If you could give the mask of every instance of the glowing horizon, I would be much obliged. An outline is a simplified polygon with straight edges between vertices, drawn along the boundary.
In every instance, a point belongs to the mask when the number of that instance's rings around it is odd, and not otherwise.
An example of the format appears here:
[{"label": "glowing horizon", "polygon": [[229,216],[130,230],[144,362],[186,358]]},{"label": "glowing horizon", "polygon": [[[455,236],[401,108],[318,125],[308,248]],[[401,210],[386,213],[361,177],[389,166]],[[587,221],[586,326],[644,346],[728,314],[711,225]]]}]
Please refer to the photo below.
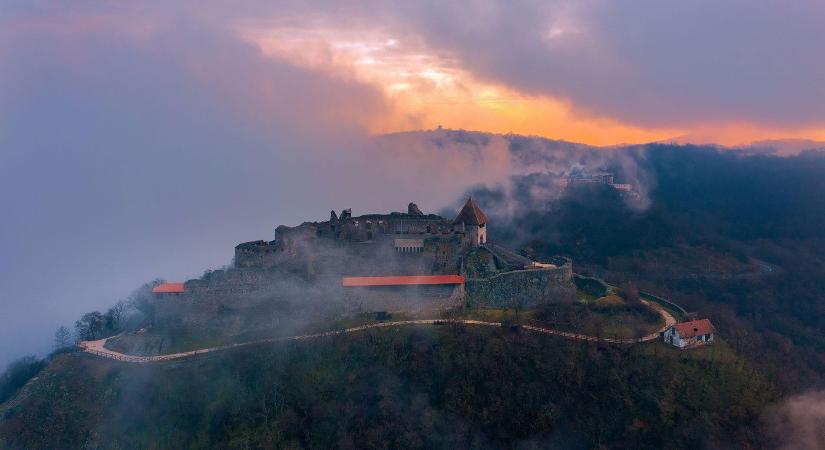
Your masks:
[{"label": "glowing horizon", "polygon": [[703,144],[711,143],[728,146],[746,145],[757,141],[791,139],[825,140],[825,128],[803,128],[767,126],[741,120],[718,123],[703,123],[664,127],[645,127],[603,115],[585,113],[569,100],[542,95],[532,95],[502,84],[480,79],[448,54],[429,50],[411,38],[405,39],[378,29],[335,29],[320,27],[308,28],[269,22],[245,23],[239,32],[242,38],[256,46],[267,57],[368,85],[379,91],[388,107],[388,114],[368,118],[362,125],[372,134],[385,134],[442,128],[462,129],[503,134],[509,133],[538,136],[598,146],[647,143],[656,141]]}]

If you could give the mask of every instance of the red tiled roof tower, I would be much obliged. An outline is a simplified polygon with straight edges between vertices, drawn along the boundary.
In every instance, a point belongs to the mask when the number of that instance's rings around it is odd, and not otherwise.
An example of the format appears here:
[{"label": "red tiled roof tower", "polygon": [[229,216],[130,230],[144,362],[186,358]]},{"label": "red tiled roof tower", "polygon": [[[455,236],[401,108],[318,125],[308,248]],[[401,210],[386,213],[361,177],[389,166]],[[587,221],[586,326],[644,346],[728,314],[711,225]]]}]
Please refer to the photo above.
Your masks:
[{"label": "red tiled roof tower", "polygon": [[487,217],[480,209],[471,197],[470,197],[453,222],[453,224],[463,223],[467,225],[474,225],[478,226],[485,225],[487,221]]}]

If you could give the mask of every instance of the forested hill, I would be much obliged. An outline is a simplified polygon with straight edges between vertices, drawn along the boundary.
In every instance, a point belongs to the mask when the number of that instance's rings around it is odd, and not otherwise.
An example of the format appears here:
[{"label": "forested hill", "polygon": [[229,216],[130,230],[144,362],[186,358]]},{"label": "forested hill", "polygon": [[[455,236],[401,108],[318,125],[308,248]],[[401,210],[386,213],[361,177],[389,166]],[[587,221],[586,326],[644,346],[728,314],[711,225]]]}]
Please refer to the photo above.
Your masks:
[{"label": "forested hill", "polygon": [[505,329],[435,328],[381,330],[310,343],[266,345],[217,354],[208,358],[156,365],[133,365],[76,354],[63,355],[53,361],[26,406],[0,422],[0,448],[30,448],[514,448],[696,448],[711,443],[736,448],[755,446],[762,438],[756,425],[763,407],[776,397],[774,390],[743,360],[737,358],[723,345],[683,355],[660,344],[632,347],[602,347]]},{"label": "forested hill", "polygon": [[[789,395],[815,400],[825,385],[825,230],[825,153],[814,151],[783,158],[752,151],[658,144],[606,149],[529,137],[446,131],[423,133],[416,138],[436,139],[439,151],[464,151],[482,159],[492,142],[502,140],[513,158],[513,172],[502,184],[467,188],[489,217],[489,237],[539,260],[557,254],[573,257],[575,269],[663,295],[712,320],[718,330],[718,343],[703,349],[680,352],[660,343],[626,347],[605,346],[519,333],[517,329],[474,330],[455,327],[377,331],[311,343],[264,345],[197,359],[157,365],[130,365],[72,352],[55,354],[47,361],[22,359],[0,378],[0,401],[10,398],[35,374],[39,379],[23,389],[27,396],[0,420],[0,448],[364,448],[368,447],[461,448],[774,448],[802,413],[781,416]],[[631,194],[604,184],[568,185],[560,182],[573,173],[614,172],[617,182],[634,186]]]},{"label": "forested hill", "polygon": [[[491,239],[505,241],[537,257],[562,253],[572,257],[579,270],[590,270],[619,282],[630,279],[649,289],[672,297],[692,311],[712,311],[714,321],[724,325],[722,335],[735,336],[738,350],[752,357],[790,393],[825,386],[825,304],[821,301],[825,287],[825,152],[819,149],[784,158],[743,150],[721,150],[716,147],[653,145],[615,149],[595,166],[614,170],[619,181],[638,183],[646,201],[642,206],[606,185],[577,186],[554,192],[547,175],[534,173],[512,176],[507,187],[473,189],[474,198],[492,216]],[[515,146],[529,147],[532,160],[555,151],[534,144],[527,146],[522,142]]]}]

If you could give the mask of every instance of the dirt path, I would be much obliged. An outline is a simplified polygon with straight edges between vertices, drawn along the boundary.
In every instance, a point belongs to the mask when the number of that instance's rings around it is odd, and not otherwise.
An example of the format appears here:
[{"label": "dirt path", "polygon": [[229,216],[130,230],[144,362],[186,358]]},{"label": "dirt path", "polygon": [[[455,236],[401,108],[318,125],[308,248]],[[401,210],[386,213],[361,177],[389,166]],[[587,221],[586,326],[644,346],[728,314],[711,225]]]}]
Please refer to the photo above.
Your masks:
[{"label": "dirt path", "polygon": [[[83,341],[79,345],[84,352],[121,361],[138,363],[157,362],[180,359],[204,354],[262,343],[294,341],[299,341],[355,333],[371,329],[385,328],[405,326],[440,325],[459,324],[469,326],[501,327],[501,322],[489,322],[465,319],[422,319],[403,321],[383,322],[370,324],[338,330],[310,334],[262,339],[247,342],[213,347],[171,354],[150,356],[138,356],[125,354],[105,348],[105,343],[109,338],[92,341]],[[640,338],[616,339],[598,337],[521,324],[520,328],[534,332],[559,336],[574,340],[620,344],[631,344],[651,341],[659,338],[659,333],[675,323],[675,318],[667,311],[659,305],[645,300],[641,300],[644,304],[658,312],[666,323],[660,330]]]},{"label": "dirt path", "polygon": [[37,375],[32,378],[18,390],[17,394],[10,398],[4,403],[0,404],[0,420],[4,418],[7,412],[15,408],[16,407],[31,395],[34,385],[41,375],[45,374],[45,370],[41,370]]}]

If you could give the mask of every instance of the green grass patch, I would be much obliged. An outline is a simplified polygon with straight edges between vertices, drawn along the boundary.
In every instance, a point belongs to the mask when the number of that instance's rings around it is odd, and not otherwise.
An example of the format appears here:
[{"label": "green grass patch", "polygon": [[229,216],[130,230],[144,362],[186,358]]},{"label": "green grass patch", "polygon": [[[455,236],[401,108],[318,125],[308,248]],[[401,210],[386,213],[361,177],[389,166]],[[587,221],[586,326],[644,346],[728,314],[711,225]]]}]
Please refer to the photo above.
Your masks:
[{"label": "green grass patch", "polygon": [[587,292],[577,288],[576,295],[580,302],[588,302],[595,301],[600,297],[597,297],[597,296]]}]

